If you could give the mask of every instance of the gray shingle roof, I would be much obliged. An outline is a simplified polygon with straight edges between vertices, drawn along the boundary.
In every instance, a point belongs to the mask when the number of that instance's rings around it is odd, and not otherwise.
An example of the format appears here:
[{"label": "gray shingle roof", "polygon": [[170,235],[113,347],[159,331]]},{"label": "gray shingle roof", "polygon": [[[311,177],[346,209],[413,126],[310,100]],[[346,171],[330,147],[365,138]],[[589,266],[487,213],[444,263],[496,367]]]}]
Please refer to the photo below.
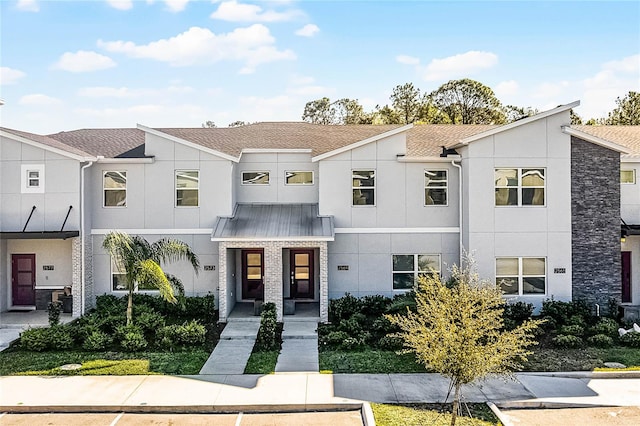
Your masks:
[{"label": "gray shingle roof", "polygon": [[64,132],[48,135],[48,137],[59,141],[65,144],[87,152],[94,156],[100,155],[107,158],[130,157],[143,157],[144,153],[145,133],[141,130],[134,128],[116,128],[114,129],[82,129]]},{"label": "gray shingle roof", "polygon": [[77,147],[71,146],[63,143],[53,138],[8,128],[0,127],[0,129],[8,133],[28,139],[35,142],[73,154],[78,156],[87,157],[91,157],[91,154]]},{"label": "gray shingle roof", "polygon": [[600,126],[578,125],[572,125],[571,127],[583,132],[623,146],[631,150],[630,155],[640,155],[640,126]]},{"label": "gray shingle roof", "polygon": [[212,241],[249,240],[334,240],[333,218],[329,216],[318,216],[318,204],[238,204],[233,217],[217,217],[212,236]]}]

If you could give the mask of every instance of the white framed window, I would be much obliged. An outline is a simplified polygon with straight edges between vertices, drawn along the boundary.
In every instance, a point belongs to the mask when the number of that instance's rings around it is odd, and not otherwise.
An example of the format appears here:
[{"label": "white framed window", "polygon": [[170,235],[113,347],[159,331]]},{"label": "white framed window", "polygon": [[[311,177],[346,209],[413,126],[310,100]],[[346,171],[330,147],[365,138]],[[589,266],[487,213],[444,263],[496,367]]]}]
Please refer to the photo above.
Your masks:
[{"label": "white framed window", "polygon": [[635,184],[636,182],[636,176],[635,169],[621,169],[620,172],[620,183],[623,184]]},{"label": "white framed window", "polygon": [[175,203],[176,207],[199,207],[199,170],[175,170],[175,191],[176,196]]},{"label": "white framed window", "polygon": [[242,185],[269,185],[269,171],[243,171],[242,174]]},{"label": "white framed window", "polygon": [[375,170],[352,170],[352,178],[353,206],[375,206],[375,181],[376,175]]},{"label": "white framed window", "polygon": [[[111,273],[112,291],[127,291],[126,270],[123,263],[117,258],[111,257]],[[134,291],[158,291],[157,287],[140,285],[137,281],[135,284]]]},{"label": "white framed window", "polygon": [[496,168],[494,172],[495,194],[495,206],[545,206],[545,177],[546,173],[544,168]]},{"label": "white framed window", "polygon": [[411,290],[419,277],[435,273],[439,275],[441,271],[441,260],[439,254],[392,254],[392,261],[393,290]]},{"label": "white framed window", "polygon": [[505,295],[542,295],[546,294],[546,258],[542,257],[496,257],[496,283]]},{"label": "white framed window", "polygon": [[35,165],[21,165],[21,193],[44,193],[44,172],[45,168],[44,164],[39,164]]},{"label": "white framed window", "polygon": [[424,202],[425,206],[448,206],[448,179],[447,170],[424,170],[425,197]]},{"label": "white framed window", "polygon": [[103,171],[103,207],[126,207],[127,197],[127,171]]},{"label": "white framed window", "polygon": [[285,171],[285,185],[314,185],[314,176],[313,171]]}]

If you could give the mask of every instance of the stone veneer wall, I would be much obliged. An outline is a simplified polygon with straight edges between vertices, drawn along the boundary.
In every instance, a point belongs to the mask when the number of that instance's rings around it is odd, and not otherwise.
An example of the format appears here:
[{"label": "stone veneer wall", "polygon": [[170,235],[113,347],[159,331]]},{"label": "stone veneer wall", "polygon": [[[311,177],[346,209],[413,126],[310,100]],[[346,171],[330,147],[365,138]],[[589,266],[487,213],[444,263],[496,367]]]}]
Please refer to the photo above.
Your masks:
[{"label": "stone veneer wall", "polygon": [[81,253],[81,237],[76,237],[72,239],[72,295],[73,299],[72,316],[78,318],[81,314],[81,288],[82,284]]},{"label": "stone veneer wall", "polygon": [[572,137],[571,144],[572,266],[572,300],[586,300],[595,310],[595,303],[599,304],[601,313],[607,313],[609,299],[613,298],[621,302],[620,187],[620,154],[610,149]]},{"label": "stone veneer wall", "polygon": [[[319,259],[320,266],[319,277],[319,298],[320,322],[328,322],[328,266],[327,241],[235,241],[233,242],[220,242],[219,249],[219,322],[227,322],[227,292],[229,283],[227,283],[227,249],[234,248],[242,248],[246,249],[259,248],[264,249],[264,302],[274,302],[277,312],[277,321],[281,322],[283,318],[283,281],[282,276],[283,264],[282,253],[284,248],[319,248]],[[235,286],[235,282],[231,284]]]}]

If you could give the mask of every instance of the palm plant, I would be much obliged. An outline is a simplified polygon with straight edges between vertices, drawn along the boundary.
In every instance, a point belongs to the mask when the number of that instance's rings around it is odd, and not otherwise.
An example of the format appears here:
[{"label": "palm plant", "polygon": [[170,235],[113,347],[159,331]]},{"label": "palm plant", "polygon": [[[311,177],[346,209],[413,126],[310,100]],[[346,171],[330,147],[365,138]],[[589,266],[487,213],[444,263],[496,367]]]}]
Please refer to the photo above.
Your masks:
[{"label": "palm plant", "polygon": [[144,288],[154,287],[158,289],[161,297],[171,303],[176,303],[173,286],[182,292],[183,288],[179,278],[165,273],[160,265],[176,261],[185,260],[189,261],[197,274],[200,267],[199,261],[197,256],[186,243],[175,239],[164,238],[150,244],[146,239],[140,236],[132,236],[123,232],[113,231],[104,236],[103,247],[125,270],[125,281],[128,294],[128,301],[126,315],[128,325],[132,324],[133,293],[137,285]]}]

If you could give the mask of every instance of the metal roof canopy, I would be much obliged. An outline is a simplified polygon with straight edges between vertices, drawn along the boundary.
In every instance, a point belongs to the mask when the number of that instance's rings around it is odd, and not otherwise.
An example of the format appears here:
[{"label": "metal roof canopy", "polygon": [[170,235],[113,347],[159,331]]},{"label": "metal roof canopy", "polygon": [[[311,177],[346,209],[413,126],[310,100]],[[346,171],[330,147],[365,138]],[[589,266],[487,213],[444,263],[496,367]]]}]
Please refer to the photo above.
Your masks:
[{"label": "metal roof canopy", "polygon": [[11,239],[63,239],[63,240],[79,236],[79,231],[33,231],[21,232],[0,232],[0,239],[6,240]]},{"label": "metal roof canopy", "polygon": [[237,204],[233,217],[218,217],[214,226],[211,241],[287,241],[291,240],[318,241],[334,241],[334,225],[332,216],[319,216],[318,204]]}]

